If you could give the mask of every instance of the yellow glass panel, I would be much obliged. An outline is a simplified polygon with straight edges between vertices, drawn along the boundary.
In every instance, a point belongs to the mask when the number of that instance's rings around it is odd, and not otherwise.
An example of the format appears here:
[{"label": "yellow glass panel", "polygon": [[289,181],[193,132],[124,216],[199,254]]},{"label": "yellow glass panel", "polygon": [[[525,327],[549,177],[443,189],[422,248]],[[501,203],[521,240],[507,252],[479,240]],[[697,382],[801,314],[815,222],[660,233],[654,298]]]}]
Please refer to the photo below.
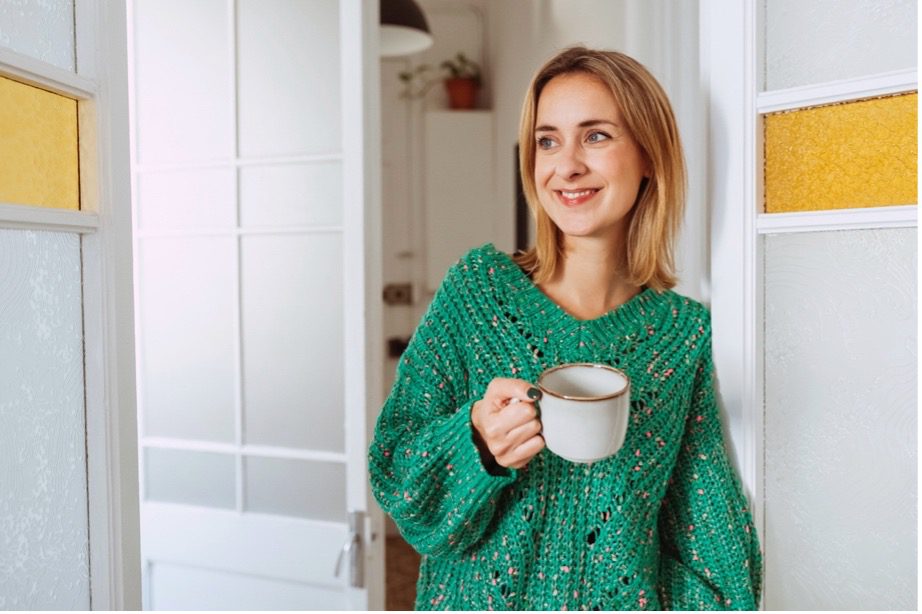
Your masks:
[{"label": "yellow glass panel", "polygon": [[917,93],[912,93],[766,115],[764,119],[764,179],[765,211],[770,213],[917,204]]},{"label": "yellow glass panel", "polygon": [[77,104],[75,100],[0,76],[0,203],[12,203],[64,209],[79,210],[78,149]]}]

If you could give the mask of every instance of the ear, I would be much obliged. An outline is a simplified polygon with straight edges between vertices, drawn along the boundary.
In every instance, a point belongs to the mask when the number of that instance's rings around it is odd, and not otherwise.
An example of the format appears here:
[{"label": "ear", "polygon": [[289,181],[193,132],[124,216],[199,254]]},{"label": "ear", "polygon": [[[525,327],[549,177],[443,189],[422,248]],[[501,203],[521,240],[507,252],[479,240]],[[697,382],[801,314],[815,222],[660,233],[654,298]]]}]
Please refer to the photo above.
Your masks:
[{"label": "ear", "polygon": [[653,165],[648,154],[644,151],[643,158],[644,162],[643,167],[643,177],[648,180],[652,178],[653,174]]}]

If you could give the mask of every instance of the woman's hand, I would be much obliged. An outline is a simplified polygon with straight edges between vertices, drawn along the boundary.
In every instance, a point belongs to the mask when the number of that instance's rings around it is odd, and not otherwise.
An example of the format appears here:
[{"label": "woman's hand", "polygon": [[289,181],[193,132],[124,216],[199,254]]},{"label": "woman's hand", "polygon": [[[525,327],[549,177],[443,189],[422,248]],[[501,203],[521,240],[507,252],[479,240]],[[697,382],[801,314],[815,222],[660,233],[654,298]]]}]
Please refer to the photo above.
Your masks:
[{"label": "woman's hand", "polygon": [[503,467],[519,469],[527,464],[546,445],[540,433],[542,427],[534,404],[541,396],[540,391],[528,382],[517,379],[496,378],[491,381],[482,399],[474,403],[471,410],[471,420],[475,430],[475,440],[482,454],[492,456],[496,463]]}]

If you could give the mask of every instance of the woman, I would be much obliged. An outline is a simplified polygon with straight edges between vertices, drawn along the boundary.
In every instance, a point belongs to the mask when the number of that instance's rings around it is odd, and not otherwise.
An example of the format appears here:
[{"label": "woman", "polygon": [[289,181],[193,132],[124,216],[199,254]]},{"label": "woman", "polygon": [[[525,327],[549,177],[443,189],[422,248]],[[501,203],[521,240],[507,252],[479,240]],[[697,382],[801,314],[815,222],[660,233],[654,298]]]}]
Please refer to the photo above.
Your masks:
[{"label": "woman", "polygon": [[[756,609],[761,587],[761,555],[747,503],[725,452],[713,388],[709,314],[700,304],[674,293],[673,245],[683,211],[685,174],[680,139],[666,94],[645,68],[624,54],[573,48],[560,53],[538,70],[525,100],[520,131],[520,165],[526,196],[537,223],[537,245],[513,259],[488,245],[472,250],[450,269],[403,357],[392,391],[381,414],[370,451],[371,487],[378,501],[394,519],[405,539],[422,554],[417,609]],[[545,449],[535,403],[541,393],[533,386],[544,369],[568,362],[602,362],[626,371],[632,382],[630,421],[624,446],[615,456],[590,464],[570,463]]]}]

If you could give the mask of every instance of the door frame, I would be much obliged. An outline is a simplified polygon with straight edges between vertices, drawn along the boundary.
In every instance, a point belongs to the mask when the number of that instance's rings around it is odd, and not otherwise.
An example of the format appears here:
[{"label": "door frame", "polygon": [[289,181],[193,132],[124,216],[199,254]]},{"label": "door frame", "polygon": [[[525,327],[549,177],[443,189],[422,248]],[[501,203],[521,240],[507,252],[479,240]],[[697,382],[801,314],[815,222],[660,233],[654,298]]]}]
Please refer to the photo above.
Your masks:
[{"label": "door frame", "polygon": [[[343,142],[361,143],[361,147],[343,151],[343,198],[344,254],[343,271],[345,315],[344,345],[347,349],[344,368],[359,385],[346,387],[344,398],[345,408],[346,502],[348,511],[364,512],[363,543],[365,589],[351,589],[348,598],[356,609],[383,610],[385,606],[385,573],[384,564],[385,532],[384,513],[372,496],[368,474],[367,450],[372,440],[378,413],[383,404],[384,357],[382,283],[382,188],[379,17],[379,3],[359,0],[340,0],[341,60],[344,74],[360,74],[360,80],[342,80],[343,122]],[[356,424],[350,418],[363,415],[362,423]],[[364,182],[349,181],[348,177],[364,177]],[[348,26],[360,23],[358,28]]]},{"label": "door frame", "polygon": [[761,188],[757,183],[757,167],[761,145],[755,110],[757,62],[756,0],[744,0],[728,3],[705,0],[700,3],[699,26],[701,84],[707,100],[707,201],[711,206],[710,233],[711,306],[713,335],[713,355],[720,397],[726,410],[729,434],[736,452],[736,463],[745,490],[752,504],[758,535],[764,535],[764,500],[762,474],[763,405],[761,355],[761,265],[755,230],[756,205]]},{"label": "door frame", "polygon": [[74,1],[76,73],[0,47],[0,75],[78,100],[80,211],[68,211],[15,204],[0,204],[0,228],[76,233],[81,237],[81,257],[88,513],[90,602],[91,610],[139,610],[141,605],[135,378],[128,120],[125,7],[122,3],[93,0]]}]

